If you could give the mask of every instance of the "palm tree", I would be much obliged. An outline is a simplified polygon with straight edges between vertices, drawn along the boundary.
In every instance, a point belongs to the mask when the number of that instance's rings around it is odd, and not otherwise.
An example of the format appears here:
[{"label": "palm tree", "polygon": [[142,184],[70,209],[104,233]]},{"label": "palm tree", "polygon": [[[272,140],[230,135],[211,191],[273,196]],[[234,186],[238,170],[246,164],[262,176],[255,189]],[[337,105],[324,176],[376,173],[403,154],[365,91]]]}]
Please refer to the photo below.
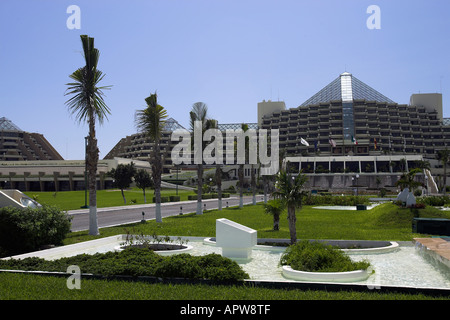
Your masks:
[{"label": "palm tree", "polygon": [[279,222],[280,216],[284,210],[285,209],[280,199],[272,199],[263,205],[264,207],[264,212],[273,216],[273,230],[278,232],[279,228]]},{"label": "palm tree", "polygon": [[409,173],[404,173],[401,177],[395,184],[396,186],[400,186],[403,191],[404,188],[408,188],[410,192],[414,192],[414,189],[418,187],[423,185],[421,182],[415,181],[415,175],[420,172],[421,172],[421,168],[414,168],[416,169],[411,169]]},{"label": "palm tree", "polygon": [[86,149],[86,164],[88,175],[89,199],[89,235],[99,235],[97,216],[96,181],[97,167],[99,156],[95,128],[96,121],[102,124],[110,113],[110,110],[105,103],[103,97],[103,90],[111,88],[108,86],[99,87],[98,84],[104,78],[104,74],[97,68],[99,57],[99,50],[94,47],[94,39],[85,35],[81,35],[85,66],[78,69],[69,76],[74,82],[68,83],[68,88],[65,95],[73,95],[66,103],[71,114],[76,114],[76,118],[78,122],[87,122],[89,127],[88,143]]},{"label": "palm tree", "polygon": [[[208,119],[208,115],[207,113],[208,109],[206,103],[201,102],[194,103],[190,112],[190,127],[192,134],[193,139],[194,137],[194,131],[201,129],[202,138],[205,131],[215,126],[216,121]],[[197,164],[197,207],[196,214],[202,214],[202,198],[203,176],[203,161]],[[201,146],[196,146],[197,148],[201,147],[200,152],[202,152],[204,146],[203,138]],[[200,124],[200,128],[197,127],[196,124]],[[194,141],[193,145],[195,150]]]},{"label": "palm tree", "polygon": [[446,187],[447,169],[447,164],[450,160],[450,150],[448,150],[447,148],[444,150],[439,150],[437,153],[436,158],[443,164],[444,174],[444,178],[443,182],[444,186],[443,191],[445,197],[446,193]]},{"label": "palm tree", "polygon": [[[249,143],[247,142],[247,138],[245,138],[245,153],[244,164],[239,164],[238,170],[239,188],[240,199],[239,206],[241,209],[243,206],[243,198],[244,178],[244,171],[245,161],[248,157],[249,147]],[[248,130],[248,125],[244,123],[242,124],[241,125],[241,129],[242,129],[244,133]]]},{"label": "palm tree", "polygon": [[157,103],[157,95],[155,92],[145,99],[147,106],[145,109],[136,111],[135,118],[135,122],[138,130],[146,134],[153,143],[153,149],[151,153],[150,159],[153,183],[154,183],[155,197],[155,206],[156,222],[162,222],[161,207],[161,177],[163,169],[160,148],[160,141],[165,124],[165,120],[167,117],[167,112],[162,106]]},{"label": "palm tree", "polygon": [[273,195],[275,199],[280,199],[283,206],[287,208],[290,236],[291,240],[291,244],[295,244],[297,240],[296,233],[296,209],[301,209],[303,196],[307,194],[302,189],[307,180],[306,175],[300,173],[296,176],[289,174],[283,168],[278,174],[276,178],[276,190]]},{"label": "palm tree", "polygon": [[[217,186],[218,200],[218,211],[222,210],[222,174],[223,176],[222,168],[222,164],[216,163],[216,168],[215,175],[214,179]],[[208,126],[211,128],[218,129],[218,124],[217,120],[210,119],[209,122]]]}]

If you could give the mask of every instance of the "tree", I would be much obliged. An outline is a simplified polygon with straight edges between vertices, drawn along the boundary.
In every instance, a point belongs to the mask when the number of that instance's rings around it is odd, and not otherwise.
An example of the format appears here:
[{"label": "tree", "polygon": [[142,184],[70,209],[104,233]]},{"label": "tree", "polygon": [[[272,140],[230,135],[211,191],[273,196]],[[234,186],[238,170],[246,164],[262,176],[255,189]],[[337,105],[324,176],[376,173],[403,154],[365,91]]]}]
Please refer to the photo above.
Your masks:
[{"label": "tree", "polygon": [[307,180],[306,175],[300,173],[296,176],[289,174],[283,168],[278,174],[276,178],[276,190],[273,194],[275,199],[280,199],[283,206],[287,208],[290,236],[291,240],[291,244],[295,244],[297,240],[296,233],[296,209],[301,209],[302,203],[302,198],[307,194],[302,189]]},{"label": "tree", "polygon": [[[240,163],[238,169],[239,189],[239,194],[240,198],[239,207],[242,208],[243,206],[243,199],[244,179],[244,168],[245,164],[241,164]],[[247,141],[247,137],[245,137],[245,156],[244,163],[245,163],[245,159],[249,158],[248,157],[249,147],[249,142]],[[247,124],[241,124],[241,128],[244,133],[249,129]]]},{"label": "tree", "polygon": [[89,235],[99,235],[97,217],[96,177],[99,156],[95,128],[96,121],[102,124],[110,113],[110,109],[107,106],[103,98],[103,90],[111,88],[108,86],[98,87],[100,81],[104,78],[104,74],[97,68],[99,57],[99,50],[94,47],[94,39],[86,35],[81,35],[85,66],[77,69],[69,76],[74,82],[68,83],[68,88],[65,95],[73,95],[66,103],[71,114],[75,114],[78,122],[86,122],[89,127],[88,143],[86,149],[86,164],[88,175],[89,199]]},{"label": "tree", "polygon": [[108,175],[114,179],[114,185],[120,189],[121,191],[124,202],[126,205],[126,199],[124,193],[124,189],[129,187],[133,180],[133,178],[136,173],[136,169],[133,162],[129,163],[131,164],[120,164],[115,168],[111,169],[108,173]]},{"label": "tree", "polygon": [[146,198],[145,189],[153,186],[153,182],[150,175],[146,170],[142,169],[139,169],[134,176],[134,179],[137,187],[143,190],[144,202],[145,204],[146,202]]},{"label": "tree", "polygon": [[[190,127],[192,134],[193,139],[196,130],[201,130],[201,134],[202,138],[206,130],[215,126],[216,121],[214,120],[208,119],[208,113],[207,115],[208,108],[206,104],[202,102],[194,103],[190,112]],[[203,161],[200,161],[200,163],[197,163],[197,207],[196,214],[202,214],[202,199],[203,177]],[[193,148],[202,151],[204,146],[203,138],[201,146],[194,146],[194,143],[192,143]]]},{"label": "tree", "polygon": [[135,116],[135,122],[139,131],[145,133],[153,143],[153,149],[150,156],[150,160],[152,175],[155,191],[155,210],[156,222],[162,222],[161,207],[161,177],[163,169],[163,165],[161,157],[160,146],[160,141],[165,124],[165,120],[167,117],[167,112],[162,106],[157,103],[157,94],[155,93],[144,99],[147,105],[145,109],[136,111]]},{"label": "tree", "polygon": [[395,184],[396,186],[400,186],[403,191],[404,188],[408,188],[412,193],[416,187],[423,186],[422,182],[415,181],[415,175],[420,172],[421,172],[421,168],[416,168],[411,170],[408,173],[404,173],[401,177]]},{"label": "tree", "polygon": [[450,159],[450,150],[447,149],[447,148],[444,150],[439,150],[437,153],[436,158],[442,163],[444,171],[444,176],[443,183],[444,187],[443,189],[444,197],[446,194],[446,188],[447,168],[447,164],[449,163]]},{"label": "tree", "polygon": [[279,222],[280,216],[284,210],[285,209],[280,199],[273,199],[268,201],[268,202],[264,204],[264,212],[273,216],[273,230],[278,231],[279,229]]}]

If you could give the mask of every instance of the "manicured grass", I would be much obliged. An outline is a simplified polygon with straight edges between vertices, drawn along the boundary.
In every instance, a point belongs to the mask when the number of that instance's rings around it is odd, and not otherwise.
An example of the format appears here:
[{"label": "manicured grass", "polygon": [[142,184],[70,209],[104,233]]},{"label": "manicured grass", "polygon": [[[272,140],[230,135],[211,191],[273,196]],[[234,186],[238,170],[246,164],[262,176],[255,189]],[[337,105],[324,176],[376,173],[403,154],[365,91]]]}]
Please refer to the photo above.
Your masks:
[{"label": "manicured grass", "polygon": [[[61,192],[25,192],[29,197],[33,197],[37,196],[37,201],[41,204],[55,205],[64,210],[74,210],[78,209],[85,204],[85,191],[63,191]],[[137,188],[133,188],[124,191],[125,196],[127,203],[125,204],[120,190],[116,189],[102,190],[97,190],[97,208],[120,206],[135,204],[145,204],[142,190]],[[178,190],[178,194],[180,197],[180,201],[188,200],[188,195],[195,195],[195,192],[184,190]],[[153,203],[154,190],[146,190],[146,203]],[[163,189],[160,196],[169,196],[176,195],[176,190],[170,189]],[[87,198],[87,203],[89,200],[89,195]],[[135,199],[134,203],[131,202]]]},{"label": "manicured grass", "polygon": [[[217,300],[351,300],[434,299],[430,296],[387,293],[374,291],[361,293],[352,291],[332,292],[321,290],[290,290],[229,286],[151,284],[147,283],[82,279],[82,290],[69,290],[66,286],[66,279],[62,278],[0,273],[0,299],[93,299],[97,300],[106,299],[147,299],[180,300],[188,299]],[[343,211],[314,209],[307,205],[297,212],[297,235],[299,239],[335,239],[408,241],[416,237],[425,237],[425,235],[411,233],[411,221],[415,214],[411,210],[399,208],[393,204],[387,203],[368,211]],[[289,231],[285,212],[281,217],[279,231],[272,231],[272,217],[264,213],[262,203],[255,206],[249,205],[242,209],[234,208],[207,211],[202,215],[190,214],[165,218],[162,223],[150,222],[100,229],[101,237],[125,233],[169,235],[176,236],[215,236],[215,219],[226,218],[258,230],[258,238],[289,238]],[[450,213],[427,207],[418,211],[421,217],[435,217],[450,218]],[[90,240],[98,237],[89,236],[86,232],[70,233],[65,240],[65,244]]]},{"label": "manicured grass", "polygon": [[[377,240],[410,241],[416,237],[424,237],[424,235],[413,234],[411,224],[414,214],[408,209],[400,208],[391,203],[386,203],[367,211],[356,211],[315,209],[311,206],[304,206],[297,214],[297,239]],[[236,207],[208,211],[202,215],[189,214],[164,218],[162,224],[154,221],[148,221],[144,224],[140,223],[101,229],[101,236],[109,236],[128,232],[138,234],[152,234],[176,236],[194,236],[215,237],[215,220],[221,218],[226,218],[254,229],[258,231],[258,238],[290,238],[286,213],[282,214],[280,221],[280,231],[272,231],[273,223],[272,216],[264,213],[263,204],[254,205],[247,205],[240,209]],[[421,217],[435,217],[450,218],[450,213],[429,207],[419,210]],[[68,234],[65,244],[93,239],[96,237],[88,236],[86,231]]]},{"label": "manicured grass", "polygon": [[333,292],[321,290],[278,289],[260,288],[248,286],[223,286],[176,284],[152,284],[143,282],[111,281],[101,280],[81,279],[81,288],[69,290],[67,286],[67,278],[22,274],[0,273],[0,299],[5,300],[112,300],[118,299],[123,300],[256,300],[260,301],[277,300],[393,300],[428,300],[433,299],[448,300],[448,297],[434,297],[421,294],[385,293],[375,291],[361,292],[347,291]]}]

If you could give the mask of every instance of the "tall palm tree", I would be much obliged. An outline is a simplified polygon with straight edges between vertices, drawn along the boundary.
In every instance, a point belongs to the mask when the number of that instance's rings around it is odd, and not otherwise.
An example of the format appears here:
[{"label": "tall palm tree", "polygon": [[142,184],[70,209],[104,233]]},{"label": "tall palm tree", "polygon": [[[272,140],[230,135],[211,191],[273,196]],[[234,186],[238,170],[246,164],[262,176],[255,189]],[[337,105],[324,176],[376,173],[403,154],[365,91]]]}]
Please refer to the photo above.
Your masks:
[{"label": "tall palm tree", "polygon": [[276,190],[273,195],[275,199],[280,199],[283,206],[287,208],[288,219],[291,242],[291,244],[295,244],[297,240],[296,231],[296,209],[301,209],[303,196],[307,193],[302,189],[307,180],[306,175],[300,173],[296,176],[289,174],[283,168],[278,174],[276,178]]},{"label": "tall palm tree", "polygon": [[161,177],[163,169],[163,163],[161,158],[160,145],[160,141],[165,124],[165,120],[167,117],[167,112],[162,106],[157,103],[157,95],[155,92],[145,99],[147,106],[145,109],[136,111],[135,116],[135,122],[139,131],[145,133],[153,143],[153,149],[150,156],[150,161],[155,193],[155,208],[156,222],[162,222],[161,207]]},{"label": "tall palm tree", "polygon": [[[215,177],[215,181],[217,186],[218,202],[218,211],[222,210],[222,177],[223,173],[222,168],[223,164],[216,163]],[[218,129],[218,121],[216,120],[210,119],[212,120],[209,120],[208,126],[210,129],[215,128],[213,129]]]},{"label": "tall palm tree", "polygon": [[[239,207],[242,208],[243,206],[243,198],[244,178],[244,171],[245,161],[248,157],[249,147],[249,143],[247,142],[247,138],[245,138],[245,153],[244,164],[239,164],[238,170],[239,188],[239,192],[240,198]],[[241,123],[241,128],[244,133],[249,129],[247,124],[243,123],[242,125]]]},{"label": "tall palm tree", "polygon": [[443,165],[444,173],[444,177],[443,182],[444,186],[443,191],[445,197],[446,194],[446,188],[447,168],[447,164],[449,163],[450,159],[450,150],[447,149],[447,148],[444,150],[439,150],[437,153],[436,157]]},{"label": "tall palm tree", "polygon": [[[208,108],[206,104],[201,102],[194,103],[190,112],[190,127],[192,134],[192,138],[194,138],[194,131],[200,129],[203,137],[204,132],[215,125],[215,120],[208,119]],[[202,214],[202,199],[203,177],[203,161],[197,164],[197,207],[196,214]],[[195,146],[200,149],[200,153],[204,148],[203,138],[200,146]],[[200,128],[196,127],[196,123],[200,124]],[[195,149],[194,145],[195,141],[191,144]]]},{"label": "tall palm tree", "polygon": [[99,235],[97,216],[96,181],[97,167],[99,156],[95,128],[96,121],[102,124],[110,113],[110,110],[105,103],[102,90],[109,89],[110,86],[99,87],[98,84],[104,78],[104,74],[97,68],[99,57],[99,50],[94,47],[94,39],[86,35],[81,35],[85,66],[77,69],[69,76],[74,82],[68,83],[68,88],[65,95],[73,95],[66,103],[71,114],[75,114],[78,122],[87,122],[89,127],[88,143],[86,149],[86,164],[88,176],[89,198],[89,235]]}]

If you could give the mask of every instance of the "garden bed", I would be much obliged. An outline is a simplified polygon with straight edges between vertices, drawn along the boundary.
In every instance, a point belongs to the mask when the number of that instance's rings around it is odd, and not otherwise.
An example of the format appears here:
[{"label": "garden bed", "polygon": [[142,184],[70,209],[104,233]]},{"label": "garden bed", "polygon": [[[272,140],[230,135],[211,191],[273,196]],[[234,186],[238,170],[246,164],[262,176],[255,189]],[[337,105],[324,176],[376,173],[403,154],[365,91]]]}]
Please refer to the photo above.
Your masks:
[{"label": "garden bed", "polygon": [[188,253],[192,250],[193,246],[186,244],[182,245],[169,243],[151,243],[149,244],[141,244],[123,245],[115,247],[115,251],[120,251],[125,250],[131,248],[146,249],[151,250],[160,255],[164,256],[183,253]]}]

